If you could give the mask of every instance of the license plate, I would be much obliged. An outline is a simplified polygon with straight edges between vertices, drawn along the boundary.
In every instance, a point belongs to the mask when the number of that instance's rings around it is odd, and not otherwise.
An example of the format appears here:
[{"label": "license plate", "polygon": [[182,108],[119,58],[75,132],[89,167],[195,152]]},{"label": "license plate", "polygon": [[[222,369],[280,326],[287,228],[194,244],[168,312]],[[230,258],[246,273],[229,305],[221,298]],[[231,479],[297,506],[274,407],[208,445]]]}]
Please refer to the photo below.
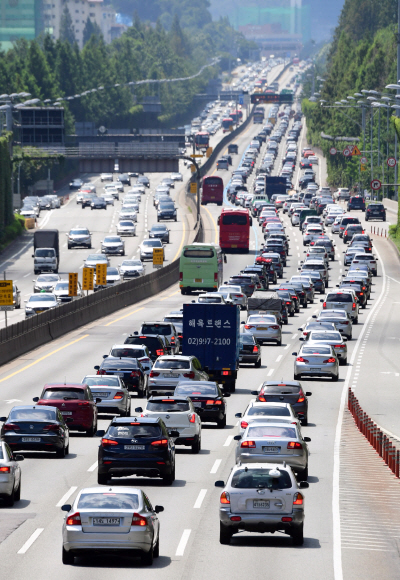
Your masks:
[{"label": "license plate", "polygon": [[120,518],[93,518],[93,525],[96,526],[113,526],[120,525]]},{"label": "license plate", "polygon": [[257,327],[257,330],[268,330],[268,327]]},{"label": "license plate", "polygon": [[64,415],[72,415],[72,412],[70,411],[61,411],[61,414]]},{"label": "license plate", "polygon": [[40,442],[41,440],[41,438],[39,437],[22,437],[22,442]]},{"label": "license plate", "polygon": [[321,370],[318,368],[311,368],[310,371],[318,372]]},{"label": "license plate", "polygon": [[270,506],[270,501],[266,500],[253,500],[253,508],[269,508]]},{"label": "license plate", "polygon": [[36,313],[37,314],[43,313],[45,311],[43,310],[37,310]]},{"label": "license plate", "polygon": [[145,449],[145,445],[124,445],[124,449],[127,450],[143,450]]},{"label": "license plate", "polygon": [[113,374],[118,376],[122,376],[122,377],[126,374],[123,372],[114,372]]},{"label": "license plate", "polygon": [[203,281],[203,279],[197,278],[195,278],[194,281],[196,283],[202,283]]},{"label": "license plate", "polygon": [[178,378],[179,376],[180,375],[175,373],[172,373],[168,374],[164,374],[164,377],[167,378]]},{"label": "license plate", "polygon": [[280,451],[280,447],[270,446],[265,446],[267,447],[263,447],[263,451],[266,453],[276,453]]},{"label": "license plate", "polygon": [[202,403],[200,402],[195,402],[193,403],[194,407],[198,408],[202,406]]},{"label": "license plate", "polygon": [[231,247],[233,248],[237,248],[237,245],[236,244],[232,244]]},{"label": "license plate", "polygon": [[110,394],[110,392],[103,392],[99,393],[91,391],[94,398],[107,398]]}]

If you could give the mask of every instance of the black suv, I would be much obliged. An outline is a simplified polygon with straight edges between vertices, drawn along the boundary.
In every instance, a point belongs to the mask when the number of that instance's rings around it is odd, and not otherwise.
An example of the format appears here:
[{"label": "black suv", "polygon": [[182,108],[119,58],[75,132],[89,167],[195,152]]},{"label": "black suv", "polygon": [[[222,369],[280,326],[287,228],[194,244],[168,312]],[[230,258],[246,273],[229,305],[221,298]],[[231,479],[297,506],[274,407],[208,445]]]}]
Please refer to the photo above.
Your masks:
[{"label": "black suv", "polygon": [[110,477],[123,477],[133,475],[152,477],[161,477],[166,485],[171,485],[175,479],[175,446],[173,437],[179,437],[178,431],[168,431],[161,418],[135,417],[119,418],[115,417],[106,431],[97,431],[97,436],[102,437],[98,454],[98,484],[106,485]]},{"label": "black suv", "polygon": [[125,339],[124,344],[144,345],[148,348],[150,355],[151,360],[154,362],[158,357],[168,353],[163,340],[160,336],[148,336],[140,335],[136,332],[130,335]]},{"label": "black suv", "polygon": [[383,204],[381,203],[374,203],[374,202],[369,204],[366,210],[365,215],[365,220],[368,221],[372,219],[383,220],[381,221],[386,221],[386,210]]},{"label": "black suv", "polygon": [[360,210],[364,211],[365,209],[365,201],[363,197],[359,196],[351,196],[349,200],[347,206],[347,211],[354,210]]},{"label": "black suv", "polygon": [[264,402],[269,402],[288,403],[292,405],[294,411],[300,418],[302,425],[308,425],[308,401],[307,397],[311,396],[312,392],[304,392],[301,383],[298,381],[266,381],[261,386],[258,391],[252,391],[251,394],[257,397],[257,401]]},{"label": "black suv", "polygon": [[118,359],[112,357],[108,357],[102,360],[101,366],[93,366],[98,375],[116,375],[121,377],[128,391],[132,391],[136,392],[141,399],[145,394],[147,390],[147,376],[144,369],[139,360],[132,358],[125,357]]}]

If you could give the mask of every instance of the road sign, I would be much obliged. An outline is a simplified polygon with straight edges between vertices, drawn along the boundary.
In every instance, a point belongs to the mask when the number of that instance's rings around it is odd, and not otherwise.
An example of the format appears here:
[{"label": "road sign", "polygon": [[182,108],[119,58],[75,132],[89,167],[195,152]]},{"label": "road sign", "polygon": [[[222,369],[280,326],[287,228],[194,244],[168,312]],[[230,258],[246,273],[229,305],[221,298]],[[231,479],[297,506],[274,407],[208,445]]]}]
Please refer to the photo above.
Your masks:
[{"label": "road sign", "polygon": [[107,284],[107,264],[105,263],[96,264],[96,285],[99,286],[106,286]]},{"label": "road sign", "polygon": [[366,164],[361,164],[360,167],[360,171],[366,171],[367,169],[367,168]]},{"label": "road sign", "polygon": [[78,273],[69,273],[68,275],[69,279],[68,294],[68,296],[77,296],[78,284]]},{"label": "road sign", "polygon": [[93,290],[94,273],[94,269],[85,267],[84,269],[83,267],[82,284],[82,289],[85,290]]},{"label": "road sign", "polygon": [[377,179],[373,179],[375,180],[371,181],[371,188],[375,191],[379,190],[381,187],[381,182]]},{"label": "road sign", "polygon": [[366,163],[367,165],[368,161],[366,157],[361,157],[361,161],[360,159],[361,164],[365,165]]},{"label": "road sign", "polygon": [[196,172],[196,168],[195,165],[191,164],[190,168],[191,172],[191,173],[195,173]]},{"label": "road sign", "polygon": [[337,153],[337,149],[335,147],[331,147],[330,150],[330,154],[332,155],[336,155]]},{"label": "road sign", "polygon": [[238,102],[240,105],[244,105],[244,97],[245,96],[241,95],[240,94]]},{"label": "road sign", "polygon": [[164,248],[153,248],[153,266],[156,267],[161,267],[163,266],[164,254]]},{"label": "road sign", "polygon": [[351,155],[354,156],[361,156],[361,153],[358,147],[355,145],[352,150]]},{"label": "road sign", "polygon": [[387,163],[388,167],[390,167],[392,168],[396,166],[397,162],[395,158],[391,157],[387,159]]},{"label": "road sign", "polygon": [[193,158],[202,158],[203,156],[203,154],[191,154],[190,157]]},{"label": "road sign", "polygon": [[190,185],[190,193],[195,194],[197,194],[197,183],[195,182],[191,182]]},{"label": "road sign", "polygon": [[0,306],[12,306],[13,304],[13,284],[12,280],[0,280]]},{"label": "road sign", "polygon": [[343,151],[343,155],[346,157],[350,157],[352,153],[351,152],[349,148],[347,146]]},{"label": "road sign", "polygon": [[208,159],[211,155],[213,151],[213,147],[208,147],[206,151],[206,156]]},{"label": "road sign", "polygon": [[0,306],[0,311],[12,311],[14,310],[14,306],[6,305],[2,306]]}]

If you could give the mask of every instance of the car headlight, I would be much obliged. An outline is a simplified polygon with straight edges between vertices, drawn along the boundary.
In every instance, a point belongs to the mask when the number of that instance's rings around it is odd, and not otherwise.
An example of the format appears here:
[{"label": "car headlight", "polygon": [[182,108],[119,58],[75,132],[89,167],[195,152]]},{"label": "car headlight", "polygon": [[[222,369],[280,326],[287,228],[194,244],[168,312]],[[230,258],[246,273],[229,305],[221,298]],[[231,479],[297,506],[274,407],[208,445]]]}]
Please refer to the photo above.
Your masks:
[{"label": "car headlight", "polygon": [[25,309],[26,312],[32,312],[33,308],[32,310],[32,307],[30,307],[26,306]]}]

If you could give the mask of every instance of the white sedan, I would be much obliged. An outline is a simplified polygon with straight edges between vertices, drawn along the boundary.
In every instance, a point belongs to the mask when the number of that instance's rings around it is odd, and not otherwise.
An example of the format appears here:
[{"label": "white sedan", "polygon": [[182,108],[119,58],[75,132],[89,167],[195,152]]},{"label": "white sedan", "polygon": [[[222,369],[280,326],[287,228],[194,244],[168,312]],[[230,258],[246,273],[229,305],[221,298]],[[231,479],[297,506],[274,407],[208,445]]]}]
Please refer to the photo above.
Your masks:
[{"label": "white sedan", "polygon": [[261,344],[265,342],[276,342],[277,346],[281,346],[282,334],[281,328],[275,315],[264,315],[254,314],[249,316],[246,323],[242,322],[244,324],[243,331],[244,334],[252,334]]},{"label": "white sedan", "polygon": [[18,462],[24,459],[23,455],[14,455],[8,444],[4,441],[0,441],[0,496],[4,499],[6,506],[11,507],[13,506],[15,501],[19,501],[21,497],[21,470]]}]

